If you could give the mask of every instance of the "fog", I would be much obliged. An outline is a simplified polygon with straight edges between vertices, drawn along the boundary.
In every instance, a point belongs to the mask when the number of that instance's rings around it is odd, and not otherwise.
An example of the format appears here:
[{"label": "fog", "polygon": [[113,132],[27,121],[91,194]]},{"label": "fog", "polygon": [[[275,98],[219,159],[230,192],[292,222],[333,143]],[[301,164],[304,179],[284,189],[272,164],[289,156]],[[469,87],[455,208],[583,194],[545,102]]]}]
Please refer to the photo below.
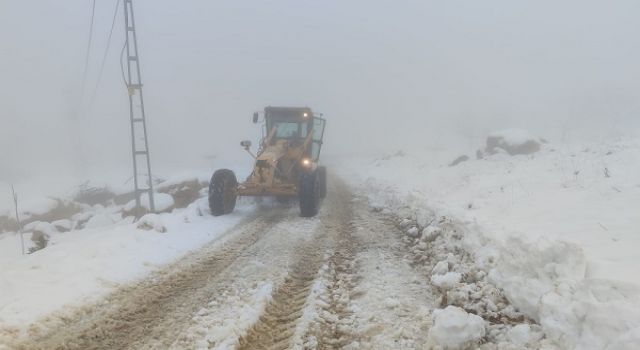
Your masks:
[{"label": "fog", "polygon": [[[388,152],[400,149],[471,148],[493,129],[519,127],[556,142],[615,136],[637,128],[640,109],[640,1],[523,1],[505,0],[483,1],[213,1],[201,0],[183,1],[133,0],[135,5],[153,166],[162,173],[208,166],[213,156],[250,161],[238,144],[241,139],[253,138],[255,143],[260,128],[250,123],[252,113],[269,105],[309,106],[329,119],[325,148],[327,156]],[[97,0],[95,29],[86,86],[82,92],[82,80],[89,25],[91,1],[0,1],[0,183],[27,183],[33,179],[68,177],[84,180],[108,173],[128,174],[131,165],[127,95],[120,74],[119,56],[124,38],[121,8],[102,79],[92,100],[116,0]]]}]

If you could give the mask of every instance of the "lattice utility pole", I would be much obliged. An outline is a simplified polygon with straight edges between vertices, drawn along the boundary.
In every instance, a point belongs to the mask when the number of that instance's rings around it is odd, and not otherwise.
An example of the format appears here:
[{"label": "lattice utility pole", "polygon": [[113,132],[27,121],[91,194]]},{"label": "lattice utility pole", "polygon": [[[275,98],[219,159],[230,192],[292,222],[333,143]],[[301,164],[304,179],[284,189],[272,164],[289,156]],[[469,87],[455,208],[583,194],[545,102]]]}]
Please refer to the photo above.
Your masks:
[{"label": "lattice utility pole", "polygon": [[[151,165],[147,134],[146,120],[143,95],[141,73],[133,5],[133,0],[124,0],[124,9],[126,41],[127,83],[130,106],[131,138],[133,164],[136,205],[136,216],[140,216],[143,212],[141,205],[142,199],[142,195],[146,193],[149,198],[149,208],[151,212],[155,212],[155,206],[153,192],[153,180],[151,170]],[[143,171],[146,167],[146,173],[140,173],[139,170]]]}]

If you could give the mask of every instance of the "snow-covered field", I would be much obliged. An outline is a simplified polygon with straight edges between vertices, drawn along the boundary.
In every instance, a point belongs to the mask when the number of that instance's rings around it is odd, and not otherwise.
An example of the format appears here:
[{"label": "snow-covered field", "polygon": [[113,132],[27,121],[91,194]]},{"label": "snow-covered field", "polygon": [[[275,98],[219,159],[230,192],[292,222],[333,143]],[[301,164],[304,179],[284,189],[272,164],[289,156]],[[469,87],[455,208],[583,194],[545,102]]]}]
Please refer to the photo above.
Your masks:
[{"label": "snow-covered field", "polygon": [[[240,202],[234,214],[220,218],[210,217],[206,197],[202,197],[207,188],[200,191],[201,198],[184,208],[173,209],[174,203],[172,196],[165,193],[155,193],[156,208],[172,212],[146,216],[134,224],[133,217],[124,214],[135,202],[126,200],[124,204],[90,205],[73,202],[73,196],[78,186],[62,186],[50,193],[38,193],[38,189],[46,188],[45,184],[30,186],[23,184],[17,190],[25,189],[20,195],[19,209],[22,220],[30,221],[55,209],[60,201],[76,207],[68,218],[50,223],[39,220],[24,226],[23,241],[17,232],[0,233],[0,339],[6,333],[24,333],[30,325],[54,312],[95,302],[121,286],[145,277],[188,253],[222,237],[227,230],[241,222],[255,208],[252,203]],[[183,182],[193,181],[206,182],[207,175],[196,172],[171,176],[160,184],[160,188],[167,188]],[[111,180],[110,190],[117,194],[123,194],[131,190],[130,186]],[[29,253],[38,248],[34,231],[39,231],[47,236],[46,248]],[[13,218],[13,209],[8,201],[2,201],[0,214]],[[22,254],[22,243],[27,254]]]},{"label": "snow-covered field", "polygon": [[[0,235],[0,322],[0,326],[19,329],[44,316],[65,306],[77,306],[98,300],[121,284],[143,277],[162,266],[218,237],[228,229],[239,222],[247,213],[248,207],[241,207],[235,214],[221,218],[214,218],[209,215],[203,216],[198,214],[198,205],[206,211],[206,201],[201,200],[189,208],[178,210],[171,214],[160,214],[153,222],[163,225],[167,232],[155,229],[148,230],[139,228],[137,224],[122,220],[98,227],[53,234],[47,248],[24,256],[20,255],[19,235],[10,233]],[[25,234],[28,244],[30,235]]]},{"label": "snow-covered field", "polygon": [[[474,155],[455,166],[448,166],[457,154],[430,152],[400,152],[378,157],[336,159],[331,165],[341,176],[368,194],[372,205],[408,216],[429,216],[431,212],[451,218],[467,231],[466,243],[475,254],[479,265],[490,270],[490,279],[503,290],[513,304],[542,325],[548,337],[563,347],[579,349],[631,349],[640,343],[640,276],[636,271],[640,265],[640,217],[637,212],[640,195],[640,137],[626,137],[599,143],[572,145],[543,144],[539,152],[528,155],[510,155],[503,151],[477,160]],[[520,142],[526,133],[511,132],[512,142]]]}]

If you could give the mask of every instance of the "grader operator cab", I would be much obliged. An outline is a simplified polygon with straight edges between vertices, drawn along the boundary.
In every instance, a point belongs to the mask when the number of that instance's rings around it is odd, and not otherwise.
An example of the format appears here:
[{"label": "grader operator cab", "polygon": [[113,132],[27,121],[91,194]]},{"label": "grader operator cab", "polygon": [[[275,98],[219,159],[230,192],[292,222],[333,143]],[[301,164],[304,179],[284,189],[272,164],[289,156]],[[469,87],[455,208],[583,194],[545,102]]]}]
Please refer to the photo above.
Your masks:
[{"label": "grader operator cab", "polygon": [[[242,141],[240,145],[247,150],[255,160],[253,171],[244,183],[238,183],[233,171],[226,169],[217,170],[212,177],[209,188],[209,204],[212,215],[217,216],[232,213],[238,196],[271,196],[283,201],[294,198],[299,200],[301,216],[312,217],[317,214],[321,200],[326,194],[326,168],[318,165],[320,153],[322,147],[325,121],[320,115],[315,115],[310,108],[284,107],[266,107],[264,111],[263,128],[263,136],[257,153],[253,154],[250,149],[251,141]],[[254,113],[253,122],[257,124],[260,120],[260,113]]]}]

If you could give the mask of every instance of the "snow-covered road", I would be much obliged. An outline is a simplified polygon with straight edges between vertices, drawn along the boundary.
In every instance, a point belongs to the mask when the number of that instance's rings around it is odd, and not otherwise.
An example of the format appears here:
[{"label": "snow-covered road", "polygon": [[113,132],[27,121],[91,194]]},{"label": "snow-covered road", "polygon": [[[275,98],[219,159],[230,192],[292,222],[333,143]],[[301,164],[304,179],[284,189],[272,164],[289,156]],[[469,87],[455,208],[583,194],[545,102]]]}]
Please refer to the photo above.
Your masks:
[{"label": "snow-covered road", "polygon": [[[459,231],[452,225],[422,244],[406,234],[407,223],[388,213],[382,213],[370,208],[365,197],[356,194],[336,178],[319,216],[313,219],[299,218],[296,206],[260,209],[225,233],[221,238],[144,279],[120,289],[99,302],[78,308],[70,315],[48,317],[32,330],[28,339],[7,345],[12,349],[336,349],[413,349],[438,348],[433,339],[451,334],[453,344],[467,344],[484,349],[536,349],[541,347],[539,327],[513,310],[497,289],[489,284],[481,272],[475,271],[470,257],[459,242]],[[461,292],[447,296],[447,290],[434,276],[443,274],[445,281],[452,276],[468,289],[474,298],[460,298]],[[443,309],[449,305],[460,305],[460,309]],[[514,312],[505,316],[505,309]]]}]

